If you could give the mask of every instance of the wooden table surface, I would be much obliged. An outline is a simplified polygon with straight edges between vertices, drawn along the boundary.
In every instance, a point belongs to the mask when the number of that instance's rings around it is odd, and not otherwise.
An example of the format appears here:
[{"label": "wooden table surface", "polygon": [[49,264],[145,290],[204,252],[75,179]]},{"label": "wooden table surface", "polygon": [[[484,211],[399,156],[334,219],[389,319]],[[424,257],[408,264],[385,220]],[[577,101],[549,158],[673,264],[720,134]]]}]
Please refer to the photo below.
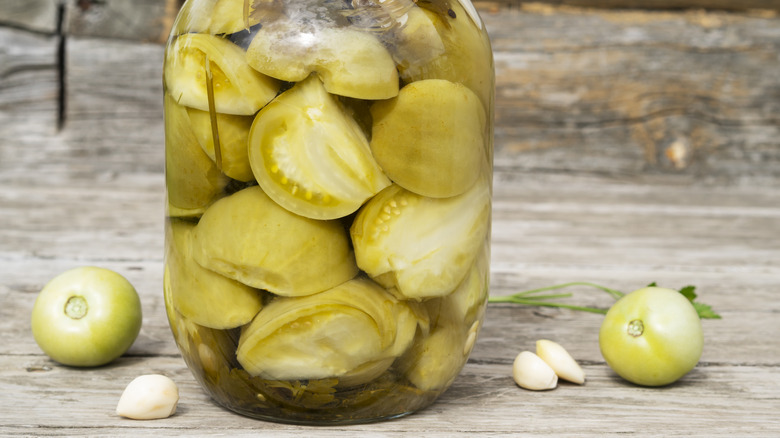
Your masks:
[{"label": "wooden table surface", "polygon": [[[678,383],[662,388],[643,388],[624,382],[610,370],[599,353],[597,335],[602,316],[566,310],[491,304],[473,354],[454,384],[433,406],[405,418],[379,423],[338,427],[303,427],[256,421],[216,407],[198,386],[177,351],[166,320],[162,296],[163,214],[162,43],[81,34],[46,25],[19,25],[24,18],[11,0],[0,12],[0,345],[0,436],[208,436],[519,436],[780,436],[780,51],[780,21],[774,11],[620,10],[499,2],[479,5],[496,51],[497,95],[491,294],[496,296],[563,282],[592,281],[628,292],[651,282],[676,288],[691,284],[724,318],[704,321],[705,350],[698,366]],[[92,370],[60,366],[41,353],[30,333],[30,313],[38,291],[56,274],[79,265],[99,265],[126,275],[140,293],[144,312],[142,332],[128,353],[109,365]],[[563,383],[553,391],[533,392],[517,388],[511,377],[512,359],[543,337],[562,343],[583,366],[588,376],[584,386]],[[117,417],[114,411],[123,389],[135,376],[159,372],[177,381],[181,397],[177,413],[168,419],[140,422]],[[611,299],[604,293],[575,288],[572,303],[609,307]]]}]

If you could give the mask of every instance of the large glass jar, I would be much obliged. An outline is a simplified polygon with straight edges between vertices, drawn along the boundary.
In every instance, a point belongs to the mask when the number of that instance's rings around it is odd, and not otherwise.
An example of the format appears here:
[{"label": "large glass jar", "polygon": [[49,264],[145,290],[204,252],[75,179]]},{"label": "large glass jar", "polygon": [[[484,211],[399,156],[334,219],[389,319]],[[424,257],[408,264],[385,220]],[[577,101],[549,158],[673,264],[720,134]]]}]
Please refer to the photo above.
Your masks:
[{"label": "large glass jar", "polygon": [[187,0],[179,14],[166,48],[164,70],[167,210],[166,214],[165,301],[171,328],[184,359],[198,381],[216,402],[241,414],[267,420],[305,424],[355,423],[398,417],[426,407],[450,386],[469,356],[483,320],[489,282],[494,80],[492,54],[486,30],[469,0]]}]

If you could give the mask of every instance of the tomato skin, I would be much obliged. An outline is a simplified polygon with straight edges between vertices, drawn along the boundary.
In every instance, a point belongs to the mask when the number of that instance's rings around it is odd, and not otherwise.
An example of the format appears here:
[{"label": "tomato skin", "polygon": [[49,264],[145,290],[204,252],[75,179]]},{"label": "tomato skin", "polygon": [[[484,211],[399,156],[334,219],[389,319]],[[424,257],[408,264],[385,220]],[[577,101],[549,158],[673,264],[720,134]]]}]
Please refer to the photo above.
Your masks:
[{"label": "tomato skin", "polygon": [[610,309],[604,319],[599,332],[599,343],[601,352],[607,363],[618,375],[635,384],[646,386],[662,386],[675,382],[694,368],[701,357],[703,346],[703,333],[700,318],[690,301],[676,290],[656,287],[646,287],[626,295],[618,300]]},{"label": "tomato skin", "polygon": [[134,287],[120,274],[104,268],[85,266],[66,271],[51,280],[40,292],[33,307],[31,322],[33,335],[40,348],[50,357],[61,364],[80,367],[91,367],[107,364],[123,354],[132,345],[140,331],[142,320],[142,313],[140,299]]}]

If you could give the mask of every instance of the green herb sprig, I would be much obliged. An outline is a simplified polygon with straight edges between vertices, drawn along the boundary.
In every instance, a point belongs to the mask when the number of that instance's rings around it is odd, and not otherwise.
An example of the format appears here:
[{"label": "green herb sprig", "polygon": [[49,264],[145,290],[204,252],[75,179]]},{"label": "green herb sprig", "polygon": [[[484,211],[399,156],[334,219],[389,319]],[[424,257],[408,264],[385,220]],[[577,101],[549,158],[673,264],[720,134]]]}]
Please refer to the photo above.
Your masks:
[{"label": "green herb sprig", "polygon": [[[617,300],[626,294],[623,292],[590,282],[569,282],[561,284],[524,291],[512,295],[489,297],[489,303],[511,303],[532,306],[563,308],[600,314],[606,314],[608,309],[570,304],[554,300],[572,297],[572,293],[548,293],[553,291],[578,286],[584,286],[594,288],[605,292]],[[701,319],[721,319],[721,316],[714,311],[711,306],[695,301],[698,296],[695,292],[695,286],[688,286],[678,289],[680,293],[690,300]],[[652,287],[657,286],[655,281],[647,286]]]}]

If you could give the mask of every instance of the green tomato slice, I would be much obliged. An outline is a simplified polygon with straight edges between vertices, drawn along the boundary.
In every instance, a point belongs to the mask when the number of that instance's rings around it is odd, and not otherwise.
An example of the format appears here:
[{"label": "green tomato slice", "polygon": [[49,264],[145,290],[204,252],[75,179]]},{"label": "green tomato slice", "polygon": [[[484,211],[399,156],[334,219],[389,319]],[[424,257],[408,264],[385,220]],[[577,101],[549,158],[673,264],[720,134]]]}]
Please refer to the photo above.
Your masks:
[{"label": "green tomato slice", "polygon": [[230,34],[248,29],[260,22],[256,13],[255,2],[246,0],[189,0],[184,3],[181,8],[173,27],[175,36],[187,33],[208,33],[216,35]]},{"label": "green tomato slice", "polygon": [[425,196],[438,197],[448,197],[462,194],[473,184],[486,165],[486,115],[478,97],[465,86],[445,80],[432,79],[414,82],[404,87],[396,98],[375,103],[371,108],[373,119],[372,137],[370,146],[376,160],[391,180],[406,189]]},{"label": "green tomato slice", "polygon": [[[253,121],[253,117],[228,114],[216,113],[217,138],[219,142],[220,160],[218,164],[224,174],[231,178],[244,182],[252,181],[254,178],[248,158],[247,143],[251,126]],[[187,112],[190,118],[193,131],[200,145],[212,161],[217,162],[211,116],[208,111],[203,111],[188,107]]]},{"label": "green tomato slice", "polygon": [[399,87],[398,75],[395,64],[389,52],[374,35],[350,28],[323,28],[319,24],[309,25],[295,21],[279,20],[264,25],[257,33],[247,49],[247,62],[259,72],[284,81],[299,83],[315,71],[321,78],[326,89],[331,93],[343,96],[369,100],[386,99],[397,95]]},{"label": "green tomato slice", "polygon": [[226,329],[238,327],[250,322],[262,306],[262,298],[257,290],[202,267],[192,259],[190,249],[191,234],[196,224],[173,219],[166,224],[167,254],[166,260],[169,271],[169,284],[171,291],[172,304],[179,313],[199,325],[216,329]]},{"label": "green tomato slice", "polygon": [[345,229],[336,221],[317,221],[294,214],[281,207],[268,197],[259,186],[252,186],[217,201],[204,213],[193,233],[192,253],[195,260],[204,267],[250,286],[284,296],[300,296],[321,292],[353,278],[358,273],[354,258]]},{"label": "green tomato slice", "polygon": [[[208,82],[213,88],[215,111],[221,113],[243,115],[251,115],[275,97],[280,87],[279,82],[258,72],[247,65],[244,50],[227,40],[217,36],[206,34],[185,34],[177,37],[169,47],[166,53],[164,69],[164,81],[167,91],[179,104],[205,111],[209,111]],[[207,65],[212,77],[208,76]]]},{"label": "green tomato slice", "polygon": [[465,348],[466,338],[460,325],[456,326],[445,326],[436,328],[427,336],[418,338],[408,352],[400,358],[398,367],[413,385],[424,391],[441,391],[450,386],[464,365],[468,357],[469,350]]},{"label": "green tomato slice", "polygon": [[408,74],[409,69],[432,61],[445,53],[445,47],[434,20],[439,21],[435,14],[426,11],[420,7],[412,7],[406,13],[404,25],[397,28],[394,35],[395,41],[389,48],[399,70]]},{"label": "green tomato slice", "polygon": [[398,300],[383,288],[367,278],[357,278],[318,294],[303,297],[279,298],[268,304],[242,333],[237,352],[238,361],[250,375],[271,379],[292,380],[315,379],[344,376],[352,384],[368,375],[379,375],[391,364],[391,359],[399,356],[412,344],[419,321],[418,316],[407,303]]},{"label": "green tomato slice", "polygon": [[[425,21],[414,26],[425,26],[422,30],[409,29],[415,33],[400,38],[404,53],[424,56],[408,56],[399,61],[398,66],[401,78],[407,83],[428,79],[443,79],[464,84],[478,95],[487,113],[493,107],[494,93],[494,76],[493,54],[488,34],[477,26],[459,2],[448,2],[454,16],[442,14],[423,8],[424,12],[438,33],[438,38],[432,34]],[[444,48],[443,53],[440,49],[441,44]]]},{"label": "green tomato slice", "polygon": [[323,86],[317,76],[312,76],[282,94],[259,112],[252,126],[249,139],[249,162],[259,184],[269,196],[282,206],[299,215],[315,219],[335,219],[353,213],[369,198],[388,186],[390,182],[373,159],[366,137],[356,121]]},{"label": "green tomato slice", "polygon": [[460,327],[466,329],[482,319],[487,301],[489,290],[489,246],[486,242],[475,262],[464,279],[453,292],[445,296],[428,300],[424,302],[432,323],[437,326]]},{"label": "green tomato slice", "polygon": [[165,175],[169,209],[168,214],[172,216],[188,216],[201,214],[212,202],[221,196],[222,192],[228,181],[201,147],[194,132],[186,108],[176,103],[172,97],[166,93],[164,99],[165,147]]},{"label": "green tomato slice", "polygon": [[447,295],[455,290],[468,273],[488,234],[490,219],[490,203],[489,182],[482,177],[464,195],[448,198],[428,198],[408,191],[397,185],[392,185],[378,194],[361,208],[351,228],[351,234],[358,266],[382,285],[395,288],[402,297],[420,299]]}]

